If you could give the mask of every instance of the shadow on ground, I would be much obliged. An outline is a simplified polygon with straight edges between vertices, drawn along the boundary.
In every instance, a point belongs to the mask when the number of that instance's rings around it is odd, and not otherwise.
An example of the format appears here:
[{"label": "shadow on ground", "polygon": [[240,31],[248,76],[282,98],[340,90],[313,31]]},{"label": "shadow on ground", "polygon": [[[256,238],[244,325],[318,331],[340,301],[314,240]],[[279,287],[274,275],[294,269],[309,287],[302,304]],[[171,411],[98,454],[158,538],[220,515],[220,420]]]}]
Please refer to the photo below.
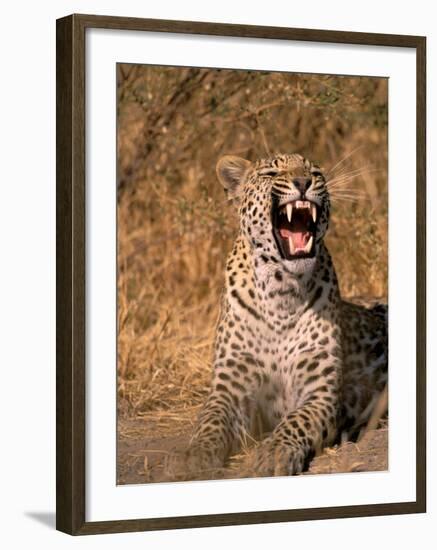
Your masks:
[{"label": "shadow on ground", "polygon": [[36,512],[30,511],[32,512],[25,512],[25,516],[34,520],[41,524],[42,524],[52,529],[56,529],[56,516],[55,512],[42,512],[34,511]]}]

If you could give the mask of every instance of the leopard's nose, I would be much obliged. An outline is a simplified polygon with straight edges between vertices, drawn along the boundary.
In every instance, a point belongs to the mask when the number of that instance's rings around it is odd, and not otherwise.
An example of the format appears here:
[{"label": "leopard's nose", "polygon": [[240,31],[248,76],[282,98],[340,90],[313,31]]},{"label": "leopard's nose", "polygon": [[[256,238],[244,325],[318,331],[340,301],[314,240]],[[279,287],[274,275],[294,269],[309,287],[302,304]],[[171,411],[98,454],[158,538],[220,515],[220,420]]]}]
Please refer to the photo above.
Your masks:
[{"label": "leopard's nose", "polygon": [[309,177],[294,177],[292,181],[297,190],[300,191],[300,192],[303,197],[305,193],[310,186],[312,181],[313,180]]}]

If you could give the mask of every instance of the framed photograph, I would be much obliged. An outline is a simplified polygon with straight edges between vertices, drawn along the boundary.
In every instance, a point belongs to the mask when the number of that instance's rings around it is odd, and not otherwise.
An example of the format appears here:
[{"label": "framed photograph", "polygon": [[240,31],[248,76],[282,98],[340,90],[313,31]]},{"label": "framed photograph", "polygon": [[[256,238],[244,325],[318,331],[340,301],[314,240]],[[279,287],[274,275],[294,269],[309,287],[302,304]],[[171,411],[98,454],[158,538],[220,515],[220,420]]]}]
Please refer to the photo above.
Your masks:
[{"label": "framed photograph", "polygon": [[425,388],[426,41],[424,37],[80,15],[57,20],[57,529],[73,535],[425,512],[426,507]]}]

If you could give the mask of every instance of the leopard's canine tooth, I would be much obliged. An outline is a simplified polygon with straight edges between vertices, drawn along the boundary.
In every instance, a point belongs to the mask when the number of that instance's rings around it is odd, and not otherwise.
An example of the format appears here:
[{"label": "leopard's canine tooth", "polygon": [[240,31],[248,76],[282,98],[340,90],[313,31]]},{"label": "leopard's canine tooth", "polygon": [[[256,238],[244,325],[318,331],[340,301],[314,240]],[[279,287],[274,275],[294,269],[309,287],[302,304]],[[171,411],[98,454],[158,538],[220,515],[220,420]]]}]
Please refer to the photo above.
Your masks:
[{"label": "leopard's canine tooth", "polygon": [[313,237],[312,235],[308,241],[307,245],[305,247],[305,253],[309,253],[311,250],[313,242]]},{"label": "leopard's canine tooth", "polygon": [[317,209],[315,205],[316,204],[311,203],[311,213],[313,221],[316,222],[317,216]]},{"label": "leopard's canine tooth", "polygon": [[287,203],[286,206],[287,217],[289,222],[291,222],[292,218],[293,207],[291,203]]},{"label": "leopard's canine tooth", "polygon": [[293,254],[295,253],[295,248],[294,246],[292,237],[288,237],[289,247],[290,249],[290,253]]}]

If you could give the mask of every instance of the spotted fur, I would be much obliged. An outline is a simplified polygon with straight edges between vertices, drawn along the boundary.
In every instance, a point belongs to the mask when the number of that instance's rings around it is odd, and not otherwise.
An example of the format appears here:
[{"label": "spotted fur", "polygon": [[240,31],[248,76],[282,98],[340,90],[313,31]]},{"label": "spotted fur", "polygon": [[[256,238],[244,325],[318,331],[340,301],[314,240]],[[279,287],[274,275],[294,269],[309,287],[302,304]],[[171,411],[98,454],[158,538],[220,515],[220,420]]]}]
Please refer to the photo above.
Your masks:
[{"label": "spotted fur", "polygon": [[[323,241],[329,222],[330,200],[325,178],[320,168],[298,154],[277,156],[252,163],[237,157],[224,156],[217,165],[218,177],[239,211],[240,229],[226,265],[226,281],[215,339],[212,386],[209,396],[200,414],[188,450],[183,454],[182,467],[188,477],[223,466],[230,454],[238,450],[246,435],[252,431],[255,417],[261,418],[268,435],[258,444],[253,474],[260,476],[289,475],[301,473],[310,458],[325,446],[333,444],[344,431],[355,432],[365,423],[371,411],[371,405],[387,382],[387,309],[381,305],[368,308],[341,300],[333,262]],[[274,239],[272,224],[273,204],[303,198],[317,205],[318,215],[313,257],[285,259]]]}]

